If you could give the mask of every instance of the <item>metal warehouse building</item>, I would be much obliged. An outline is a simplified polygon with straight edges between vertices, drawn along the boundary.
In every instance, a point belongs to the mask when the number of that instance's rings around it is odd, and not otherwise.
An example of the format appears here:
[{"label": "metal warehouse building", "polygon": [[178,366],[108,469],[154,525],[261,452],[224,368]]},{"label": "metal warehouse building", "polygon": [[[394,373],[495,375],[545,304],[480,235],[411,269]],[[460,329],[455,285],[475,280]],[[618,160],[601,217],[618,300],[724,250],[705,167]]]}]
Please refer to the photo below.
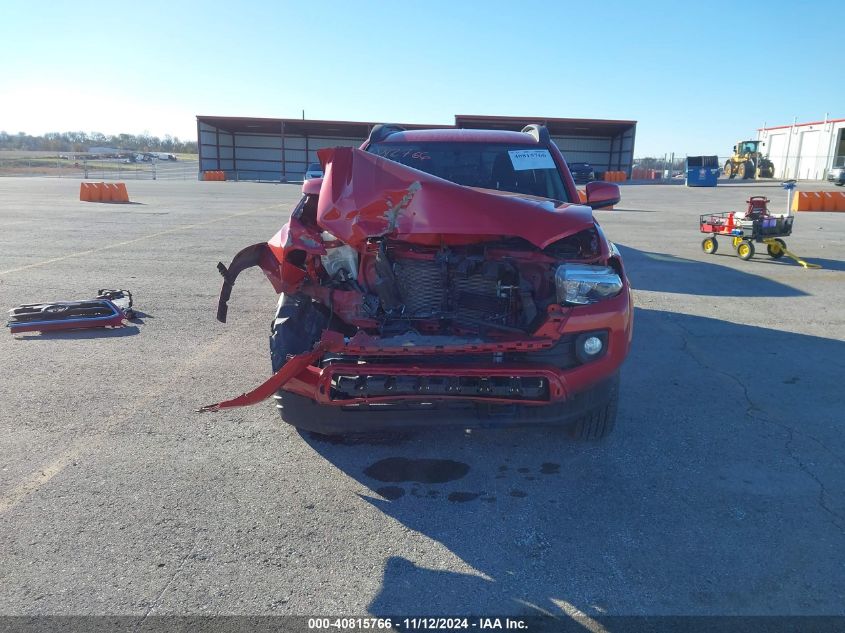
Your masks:
[{"label": "metal warehouse building", "polygon": [[[316,150],[339,146],[359,146],[368,136],[375,122],[364,122],[206,116],[197,116],[199,162],[200,178],[205,171],[224,171],[230,180],[293,181],[301,180],[309,163],[318,162]],[[468,128],[519,130],[530,123],[541,123],[547,126],[551,136],[569,162],[589,162],[598,174],[609,170],[630,172],[632,166],[636,125],[635,121],[525,117],[455,115],[454,124],[442,125],[399,124],[409,129],[434,128]]]},{"label": "metal warehouse building", "polygon": [[821,121],[763,128],[758,129],[758,139],[766,144],[761,150],[775,165],[775,178],[824,179],[831,168],[845,164],[845,119],[825,120]]}]

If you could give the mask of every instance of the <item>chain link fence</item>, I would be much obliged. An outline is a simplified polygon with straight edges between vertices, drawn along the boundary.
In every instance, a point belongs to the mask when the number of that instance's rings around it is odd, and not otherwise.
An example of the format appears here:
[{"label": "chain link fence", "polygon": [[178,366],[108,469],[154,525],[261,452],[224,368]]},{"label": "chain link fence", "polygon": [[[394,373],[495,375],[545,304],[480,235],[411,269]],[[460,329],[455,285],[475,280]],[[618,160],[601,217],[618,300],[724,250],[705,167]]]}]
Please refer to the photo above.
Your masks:
[{"label": "chain link fence", "polygon": [[179,158],[175,160],[163,160],[135,161],[125,158],[81,158],[70,155],[15,152],[0,152],[0,177],[8,176],[31,177],[47,177],[100,180],[197,180],[199,165],[197,158]]}]

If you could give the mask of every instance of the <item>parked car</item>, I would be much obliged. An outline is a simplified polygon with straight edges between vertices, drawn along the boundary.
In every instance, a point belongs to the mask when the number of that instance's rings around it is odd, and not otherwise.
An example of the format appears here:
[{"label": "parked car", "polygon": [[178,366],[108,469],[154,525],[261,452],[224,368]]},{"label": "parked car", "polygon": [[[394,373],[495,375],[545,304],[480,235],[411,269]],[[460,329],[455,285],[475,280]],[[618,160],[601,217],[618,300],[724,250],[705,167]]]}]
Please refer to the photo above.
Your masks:
[{"label": "parked car", "polygon": [[333,436],[387,428],[445,425],[538,424],[567,426],[575,437],[587,439],[605,437],[615,424],[619,386],[619,369],[630,347],[633,317],[630,288],[619,250],[607,239],[591,210],[616,204],[621,199],[617,184],[589,182],[582,205],[566,162],[544,127],[532,124],[521,132],[447,129],[406,131],[396,126],[376,126],[360,149],[341,147],[319,151],[327,176],[303,182],[303,196],[288,221],[272,239],[240,250],[229,266],[217,265],[224,278],[217,318],[225,323],[232,286],[241,271],[259,265],[281,298],[271,326],[270,352],[274,375],[250,393],[202,409],[211,410],[254,404],[275,393],[284,421],[306,430]]},{"label": "parked car", "polygon": [[831,169],[828,173],[827,177],[827,181],[831,181],[838,186],[842,186],[845,182],[845,166],[839,166]]},{"label": "parked car", "polygon": [[150,156],[158,160],[169,160],[174,161],[178,159],[175,154],[167,152],[149,152]]},{"label": "parked car", "polygon": [[589,163],[583,162],[576,162],[567,164],[575,182],[580,184],[581,183],[592,182],[597,178],[593,168]]},{"label": "parked car", "polygon": [[306,171],[304,175],[304,180],[307,180],[315,178],[323,178],[323,171],[322,167],[320,163],[312,163],[308,165],[308,166]]}]

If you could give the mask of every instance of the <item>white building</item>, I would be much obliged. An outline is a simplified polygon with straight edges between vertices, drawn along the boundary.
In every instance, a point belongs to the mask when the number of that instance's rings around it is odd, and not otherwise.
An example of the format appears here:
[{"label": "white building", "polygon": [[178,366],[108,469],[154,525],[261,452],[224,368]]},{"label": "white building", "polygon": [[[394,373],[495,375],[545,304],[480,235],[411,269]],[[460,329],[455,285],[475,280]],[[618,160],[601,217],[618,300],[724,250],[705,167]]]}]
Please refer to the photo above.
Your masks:
[{"label": "white building", "polygon": [[758,129],[758,139],[766,144],[760,150],[775,164],[775,178],[787,179],[791,178],[816,180],[824,179],[831,168],[845,164],[845,118],[762,128]]}]

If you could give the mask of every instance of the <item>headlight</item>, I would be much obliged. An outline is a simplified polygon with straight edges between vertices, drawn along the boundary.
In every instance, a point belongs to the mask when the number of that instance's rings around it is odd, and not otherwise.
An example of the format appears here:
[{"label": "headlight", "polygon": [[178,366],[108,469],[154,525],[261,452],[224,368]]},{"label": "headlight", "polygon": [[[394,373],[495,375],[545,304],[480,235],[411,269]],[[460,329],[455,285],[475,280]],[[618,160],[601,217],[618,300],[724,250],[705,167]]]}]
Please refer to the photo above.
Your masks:
[{"label": "headlight", "polygon": [[578,264],[566,264],[558,267],[555,274],[557,301],[562,304],[577,305],[591,304],[616,295],[622,291],[622,280],[615,270],[609,267]]}]

